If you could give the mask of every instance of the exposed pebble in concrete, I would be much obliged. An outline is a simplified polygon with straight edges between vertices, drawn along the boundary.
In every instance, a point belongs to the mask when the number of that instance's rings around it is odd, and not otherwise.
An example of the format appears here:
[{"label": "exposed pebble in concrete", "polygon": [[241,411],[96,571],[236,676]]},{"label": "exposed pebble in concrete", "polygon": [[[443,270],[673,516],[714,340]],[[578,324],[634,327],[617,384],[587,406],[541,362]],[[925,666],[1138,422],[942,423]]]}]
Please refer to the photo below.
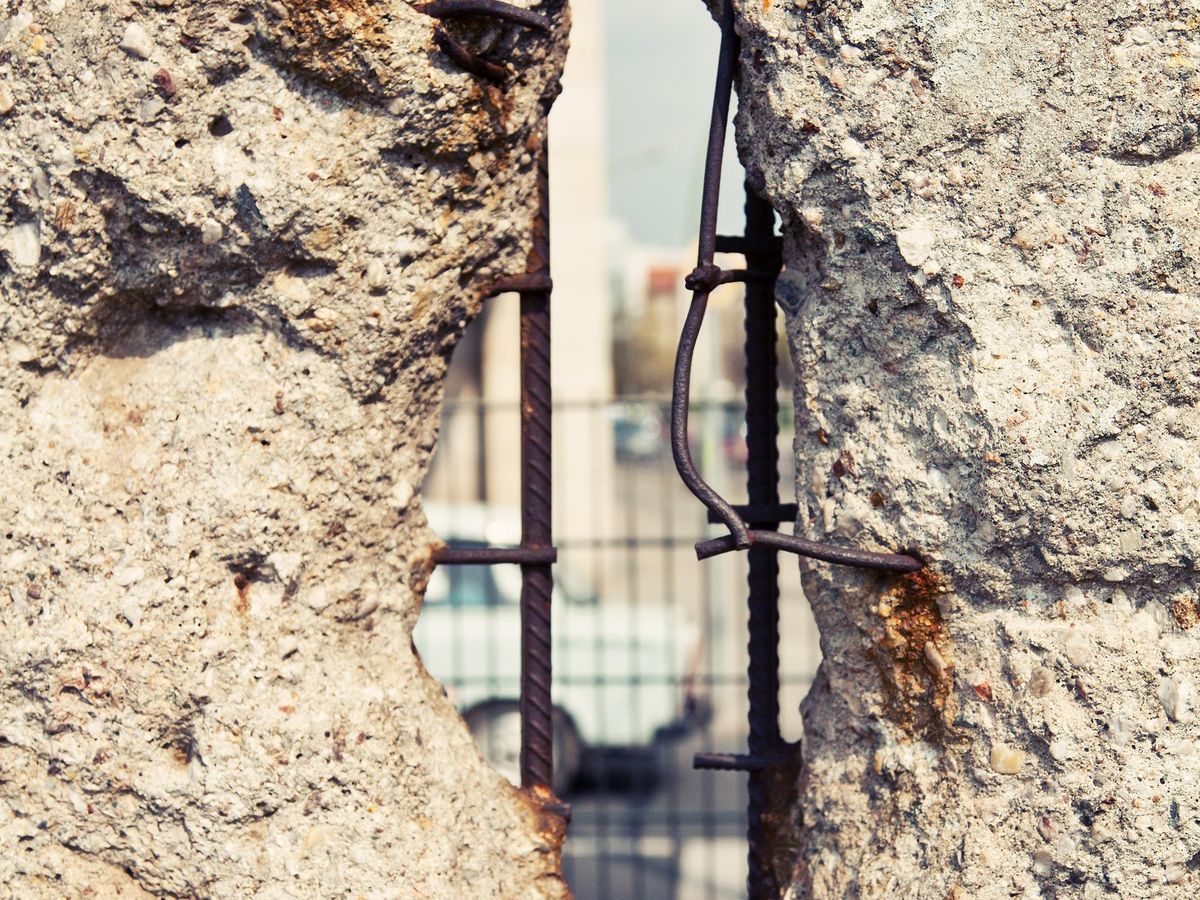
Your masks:
[{"label": "exposed pebble in concrete", "polygon": [[202,242],[206,245],[212,245],[220,241],[224,233],[223,226],[218,222],[210,218],[204,220],[201,226],[201,234]]},{"label": "exposed pebble in concrete", "polygon": [[1044,667],[1038,667],[1033,672],[1030,678],[1028,688],[1031,695],[1036,698],[1042,698],[1049,694],[1054,684],[1054,675],[1050,670]]},{"label": "exposed pebble in concrete", "polygon": [[934,676],[940,678],[944,676],[948,669],[948,665],[934,643],[927,641],[924,645],[923,651],[926,662]]},{"label": "exposed pebble in concrete", "polygon": [[138,114],[139,120],[144,123],[150,123],[162,112],[166,105],[162,99],[158,97],[150,97],[142,100],[139,105]]},{"label": "exposed pebble in concrete", "polygon": [[1048,746],[1048,751],[1053,759],[1059,762],[1063,762],[1071,758],[1074,752],[1073,744],[1068,739],[1059,737],[1052,740]]},{"label": "exposed pebble in concrete", "polygon": [[1171,885],[1183,885],[1187,879],[1189,867],[1187,862],[1182,860],[1168,863],[1165,870],[1164,877],[1166,884]]},{"label": "exposed pebble in concrete", "polygon": [[1074,666],[1084,666],[1092,659],[1093,650],[1091,641],[1078,630],[1072,630],[1065,642],[1064,649],[1068,659]]},{"label": "exposed pebble in concrete", "polygon": [[366,272],[367,283],[369,288],[373,291],[382,291],[386,289],[390,282],[389,274],[385,265],[381,260],[373,259],[368,264]]},{"label": "exposed pebble in concrete", "polygon": [[1187,721],[1191,716],[1194,693],[1194,686],[1190,681],[1167,677],[1162,680],[1159,690],[1159,699],[1169,718],[1175,722]]},{"label": "exposed pebble in concrete", "polygon": [[126,26],[119,43],[120,48],[133,56],[144,60],[150,58],[154,52],[154,46],[152,41],[143,26],[136,22],[131,22]]},{"label": "exposed pebble in concrete", "polygon": [[918,221],[899,231],[896,236],[897,244],[904,259],[911,265],[919,267],[926,263],[930,256],[937,239],[936,235],[926,221]]},{"label": "exposed pebble in concrete", "polygon": [[41,255],[41,245],[38,225],[33,222],[25,222],[12,228],[10,235],[12,261],[16,266],[33,267],[38,265]]},{"label": "exposed pebble in concrete", "polygon": [[1012,775],[1019,773],[1026,760],[1026,754],[1021,750],[1013,748],[1003,744],[993,744],[990,756],[990,764],[992,769],[999,774]]}]

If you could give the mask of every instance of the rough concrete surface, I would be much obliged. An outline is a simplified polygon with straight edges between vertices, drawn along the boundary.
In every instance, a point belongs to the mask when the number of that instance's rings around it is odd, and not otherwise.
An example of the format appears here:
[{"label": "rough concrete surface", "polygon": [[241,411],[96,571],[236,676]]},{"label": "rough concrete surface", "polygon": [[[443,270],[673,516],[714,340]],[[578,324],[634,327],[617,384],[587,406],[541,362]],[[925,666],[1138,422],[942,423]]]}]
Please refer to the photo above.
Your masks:
[{"label": "rough concrete surface", "polygon": [[738,0],[742,34],[740,148],[754,179],[783,213],[788,269],[779,292],[802,385],[796,398],[801,528],[810,534],[879,549],[913,548],[930,562],[925,574],[901,581],[813,564],[804,569],[826,656],[817,686],[807,701],[802,802],[793,815],[802,850],[778,859],[794,897],[1195,897],[1200,891],[1200,732],[1192,705],[1200,662],[1197,598],[1200,561],[1200,296],[1196,290],[1200,249],[1200,4],[1195,0],[857,0]]},{"label": "rough concrete surface", "polygon": [[433,543],[415,500],[434,441],[446,357],[494,276],[522,271],[536,202],[534,164],[544,111],[561,71],[567,16],[558,2],[538,7],[556,17],[555,36],[460,21],[446,25],[467,44],[513,61],[512,85],[503,90],[462,72],[433,44],[433,20],[399,0],[128,2],[121,0],[41,0],[0,4],[0,672],[0,896],[561,897],[557,842],[533,808],[484,764],[450,702],[425,673],[410,644]]}]

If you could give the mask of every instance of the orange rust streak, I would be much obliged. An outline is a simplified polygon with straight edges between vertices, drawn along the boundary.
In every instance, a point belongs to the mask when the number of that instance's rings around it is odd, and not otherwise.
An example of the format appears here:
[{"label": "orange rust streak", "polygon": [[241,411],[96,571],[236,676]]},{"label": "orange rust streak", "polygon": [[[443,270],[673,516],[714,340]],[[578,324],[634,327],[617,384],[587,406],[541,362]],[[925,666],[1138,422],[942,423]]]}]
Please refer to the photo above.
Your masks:
[{"label": "orange rust streak", "polygon": [[561,813],[561,803],[549,788],[539,785],[518,789],[516,793],[533,817],[536,829],[552,850],[557,863],[556,870],[551,874],[565,883],[565,877],[562,871],[561,850],[567,834],[568,821]]},{"label": "orange rust streak", "polygon": [[[938,599],[946,590],[942,580],[936,573],[927,568],[898,577],[892,588],[879,599],[883,628],[872,655],[881,676],[886,711],[890,719],[910,735],[938,744],[944,744],[953,715],[952,688],[952,644],[945,627]],[[935,663],[938,659],[945,664],[941,671]]]}]

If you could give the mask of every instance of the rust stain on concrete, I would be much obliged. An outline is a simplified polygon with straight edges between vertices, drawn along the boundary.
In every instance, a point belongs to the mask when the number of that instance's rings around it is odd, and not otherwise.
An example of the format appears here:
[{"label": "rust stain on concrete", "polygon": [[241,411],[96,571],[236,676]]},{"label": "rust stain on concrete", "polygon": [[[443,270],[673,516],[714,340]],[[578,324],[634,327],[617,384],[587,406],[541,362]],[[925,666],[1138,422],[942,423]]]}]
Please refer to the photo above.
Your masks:
[{"label": "rust stain on concrete", "polygon": [[946,629],[938,599],[947,590],[941,577],[927,569],[899,576],[891,588],[881,596],[877,607],[881,626],[875,637],[871,655],[879,671],[887,716],[909,734],[938,745],[944,745],[953,715],[953,646]]}]

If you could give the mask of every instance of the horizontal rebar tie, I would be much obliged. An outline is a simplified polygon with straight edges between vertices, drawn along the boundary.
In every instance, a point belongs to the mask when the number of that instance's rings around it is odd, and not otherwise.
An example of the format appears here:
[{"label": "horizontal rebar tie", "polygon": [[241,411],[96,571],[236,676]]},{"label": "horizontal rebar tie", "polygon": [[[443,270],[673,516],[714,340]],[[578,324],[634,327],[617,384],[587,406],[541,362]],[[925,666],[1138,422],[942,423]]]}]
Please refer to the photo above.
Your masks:
[{"label": "horizontal rebar tie", "polygon": [[434,553],[434,563],[445,565],[493,565],[500,564],[547,565],[557,562],[557,549],[552,547],[547,548],[535,547],[490,547],[480,548],[444,547]]},{"label": "horizontal rebar tie", "polygon": [[783,757],[771,755],[705,753],[695,754],[693,761],[693,768],[699,770],[738,771],[752,772],[764,770],[783,761]]},{"label": "horizontal rebar tie", "polygon": [[492,297],[500,294],[516,292],[553,292],[553,280],[544,270],[499,278],[489,286],[487,296]]}]

